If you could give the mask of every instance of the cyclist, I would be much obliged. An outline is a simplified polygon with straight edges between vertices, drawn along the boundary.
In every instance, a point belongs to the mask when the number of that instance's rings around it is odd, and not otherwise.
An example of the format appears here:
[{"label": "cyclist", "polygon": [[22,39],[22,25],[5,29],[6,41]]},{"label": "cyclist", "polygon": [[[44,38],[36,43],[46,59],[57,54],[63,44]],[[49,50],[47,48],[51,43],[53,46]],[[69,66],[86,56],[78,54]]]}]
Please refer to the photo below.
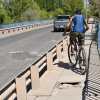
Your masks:
[{"label": "cyclist", "polygon": [[85,18],[82,14],[80,9],[78,9],[75,11],[75,15],[73,17],[72,16],[68,25],[68,28],[67,26],[64,33],[65,33],[67,29],[68,31],[70,27],[71,28],[70,37],[70,42],[71,42],[76,38],[74,37],[78,37],[79,45],[83,45],[84,44],[85,30],[86,32],[89,28],[85,20]]}]

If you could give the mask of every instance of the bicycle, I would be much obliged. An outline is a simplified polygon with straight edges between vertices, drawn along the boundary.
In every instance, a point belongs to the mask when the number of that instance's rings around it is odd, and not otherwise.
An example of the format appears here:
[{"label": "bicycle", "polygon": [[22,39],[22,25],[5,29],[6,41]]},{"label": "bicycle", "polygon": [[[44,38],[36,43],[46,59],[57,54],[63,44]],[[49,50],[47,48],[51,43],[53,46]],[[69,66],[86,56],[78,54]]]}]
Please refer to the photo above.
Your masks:
[{"label": "bicycle", "polygon": [[86,70],[86,56],[85,51],[82,45],[81,47],[79,44],[79,40],[77,36],[76,36],[74,40],[69,43],[68,48],[68,57],[70,62],[74,67],[74,69],[76,65],[79,64],[79,69],[81,73],[81,74],[85,74]]}]

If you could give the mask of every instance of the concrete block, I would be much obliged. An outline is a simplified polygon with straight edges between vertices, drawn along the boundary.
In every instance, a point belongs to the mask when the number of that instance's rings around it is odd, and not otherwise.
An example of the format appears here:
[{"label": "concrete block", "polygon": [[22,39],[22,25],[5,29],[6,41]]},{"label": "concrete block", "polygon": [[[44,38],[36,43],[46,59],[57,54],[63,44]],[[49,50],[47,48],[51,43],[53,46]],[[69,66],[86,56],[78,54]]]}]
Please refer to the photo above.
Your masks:
[{"label": "concrete block", "polygon": [[33,91],[39,88],[40,86],[39,74],[39,70],[37,66],[33,65],[32,64],[31,71],[31,77],[32,85],[32,89]]},{"label": "concrete block", "polygon": [[49,52],[47,55],[47,70],[52,70],[53,68],[53,57],[52,52]]},{"label": "concrete block", "polygon": [[3,99],[0,94],[0,100],[4,100]]},{"label": "concrete block", "polygon": [[16,80],[16,88],[17,96],[18,100],[27,100],[26,86],[26,78],[22,76],[23,77],[17,77]]},{"label": "concrete block", "polygon": [[40,79],[40,87],[37,89],[33,91],[29,91],[31,92],[27,95],[40,96],[50,96],[51,95],[55,85],[56,85],[56,83],[61,74],[62,70],[51,70],[53,71],[49,71],[45,72],[45,73]]},{"label": "concrete block", "polygon": [[56,50],[57,54],[57,58],[60,62],[62,59],[62,57],[61,46],[60,44],[57,44],[56,47],[57,52]]}]

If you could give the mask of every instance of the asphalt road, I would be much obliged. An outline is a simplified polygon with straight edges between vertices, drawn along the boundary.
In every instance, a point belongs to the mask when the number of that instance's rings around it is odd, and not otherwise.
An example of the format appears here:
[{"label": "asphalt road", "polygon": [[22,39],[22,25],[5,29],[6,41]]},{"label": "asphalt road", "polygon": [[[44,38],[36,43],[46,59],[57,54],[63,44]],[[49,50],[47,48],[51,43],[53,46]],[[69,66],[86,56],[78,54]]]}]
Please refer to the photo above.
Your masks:
[{"label": "asphalt road", "polygon": [[5,84],[7,83],[13,79],[21,72],[25,69],[32,65],[38,58],[44,54],[57,43],[57,41],[61,39],[63,36],[62,37],[62,32],[52,32],[53,28],[52,27],[48,27],[48,28],[41,29],[32,31],[33,32],[29,32],[18,34],[13,36],[0,39],[0,90],[3,86],[7,85]]}]

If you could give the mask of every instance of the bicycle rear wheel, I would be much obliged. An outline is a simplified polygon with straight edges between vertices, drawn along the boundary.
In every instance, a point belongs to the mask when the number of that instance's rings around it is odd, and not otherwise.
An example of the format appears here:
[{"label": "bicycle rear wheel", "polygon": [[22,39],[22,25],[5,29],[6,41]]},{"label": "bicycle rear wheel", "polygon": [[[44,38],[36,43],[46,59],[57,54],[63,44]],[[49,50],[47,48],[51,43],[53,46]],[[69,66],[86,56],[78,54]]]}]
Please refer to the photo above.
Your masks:
[{"label": "bicycle rear wheel", "polygon": [[69,44],[68,47],[68,57],[71,64],[75,66],[77,64],[78,58],[77,53],[78,55],[78,49],[77,51],[78,47],[77,46],[79,45],[75,44],[77,45],[71,44]]},{"label": "bicycle rear wheel", "polygon": [[81,74],[85,74],[86,72],[86,54],[84,48],[81,48],[79,51],[79,66]]}]

